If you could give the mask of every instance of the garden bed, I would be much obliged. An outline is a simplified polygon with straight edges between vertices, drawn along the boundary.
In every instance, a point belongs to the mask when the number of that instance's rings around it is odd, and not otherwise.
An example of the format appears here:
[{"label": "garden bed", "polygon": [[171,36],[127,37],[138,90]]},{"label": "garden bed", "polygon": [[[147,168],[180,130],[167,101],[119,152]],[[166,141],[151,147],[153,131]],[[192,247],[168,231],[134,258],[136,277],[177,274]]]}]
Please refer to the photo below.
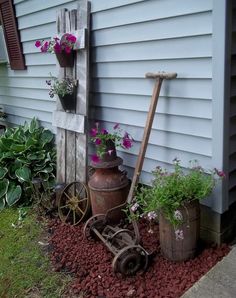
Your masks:
[{"label": "garden bed", "polygon": [[94,242],[90,242],[83,238],[83,223],[75,227],[53,220],[50,224],[50,230],[52,233],[50,240],[52,250],[51,253],[51,259],[56,271],[60,271],[67,272],[73,275],[73,280],[68,290],[68,297],[73,297],[74,293],[78,297],[84,297],[93,298],[97,297],[106,298],[116,298],[129,297],[142,298],[149,297],[178,298],[200,278],[229,252],[230,248],[226,245],[206,247],[201,250],[196,258],[192,260],[180,263],[171,262],[165,259],[161,256],[158,236],[158,225],[153,226],[153,233],[148,233],[149,225],[145,222],[140,223],[139,227],[144,248],[150,251],[157,250],[157,254],[153,259],[148,269],[145,273],[139,273],[133,277],[123,277],[119,274],[114,274],[111,265],[113,256],[100,241]]}]

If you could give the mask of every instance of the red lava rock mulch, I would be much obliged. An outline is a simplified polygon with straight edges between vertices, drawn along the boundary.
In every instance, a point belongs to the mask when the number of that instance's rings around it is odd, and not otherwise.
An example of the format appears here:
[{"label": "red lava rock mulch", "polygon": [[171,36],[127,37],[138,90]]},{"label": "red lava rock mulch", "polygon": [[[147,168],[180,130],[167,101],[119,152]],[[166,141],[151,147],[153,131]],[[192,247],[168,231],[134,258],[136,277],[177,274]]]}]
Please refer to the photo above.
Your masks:
[{"label": "red lava rock mulch", "polygon": [[178,298],[202,276],[228,253],[230,249],[227,245],[209,247],[204,249],[195,259],[180,263],[171,262],[163,258],[160,253],[158,234],[158,225],[154,226],[154,234],[147,233],[149,228],[147,224],[143,223],[140,224],[140,230],[143,246],[149,251],[157,250],[157,254],[152,261],[146,272],[137,274],[133,277],[123,277],[119,274],[115,275],[112,270],[111,264],[114,256],[108,251],[105,245],[101,241],[90,242],[83,238],[83,224],[76,227],[62,223],[58,221],[52,221],[50,227],[52,231],[52,235],[50,241],[52,248],[51,255],[51,259],[56,270],[72,273],[74,277],[68,293],[68,297],[74,294],[79,297],[100,298],[118,298],[127,297],[144,298],[148,297],[155,298]]}]

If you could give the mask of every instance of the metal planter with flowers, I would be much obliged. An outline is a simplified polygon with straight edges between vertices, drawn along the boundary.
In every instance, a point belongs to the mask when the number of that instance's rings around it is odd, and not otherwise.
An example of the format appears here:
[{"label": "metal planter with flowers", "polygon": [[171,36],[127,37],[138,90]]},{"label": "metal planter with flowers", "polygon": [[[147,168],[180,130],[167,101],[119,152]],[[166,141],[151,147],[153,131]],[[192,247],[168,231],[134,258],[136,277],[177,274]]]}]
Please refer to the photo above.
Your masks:
[{"label": "metal planter with flowers", "polygon": [[47,85],[50,86],[49,94],[52,99],[56,93],[57,94],[60,100],[62,106],[65,111],[74,111],[76,106],[77,85],[77,80],[67,77],[64,78],[60,80],[54,77],[53,76],[51,80],[46,80]]},{"label": "metal planter with flowers", "polygon": [[130,209],[135,213],[131,215],[135,217],[145,217],[152,221],[159,217],[160,242],[162,253],[167,259],[174,261],[182,261],[190,259],[196,255],[198,247],[200,219],[200,214],[199,201],[209,196],[212,192],[218,178],[224,178],[224,173],[215,169],[211,171],[205,171],[202,167],[198,165],[197,161],[192,162],[188,171],[184,172],[180,165],[180,160],[174,159],[174,172],[169,172],[158,166],[153,172],[154,178],[152,188],[143,187],[136,194],[135,201]]},{"label": "metal planter with flowers", "polygon": [[[126,201],[129,190],[129,181],[125,171],[120,171],[119,166],[124,162],[121,158],[117,156],[116,147],[121,147],[125,149],[128,149],[132,147],[132,138],[128,133],[121,130],[119,124],[115,124],[113,132],[108,132],[105,128],[101,128],[97,122],[95,127],[91,129],[90,133],[91,137],[91,141],[95,144],[96,150],[96,154],[92,155],[91,165],[95,170],[88,183],[89,188],[93,215],[100,214],[106,214],[106,212],[122,204]],[[112,217],[111,221],[115,223],[119,222],[122,216],[123,211],[116,209],[111,213]]]},{"label": "metal planter with flowers", "polygon": [[68,33],[64,33],[61,38],[57,37],[52,38],[52,40],[48,41],[41,41],[37,40],[34,45],[38,48],[40,48],[41,52],[46,53],[48,53],[47,52],[56,54],[56,56],[61,67],[73,67],[74,65],[74,52],[73,48],[75,44],[77,39],[75,35]]}]

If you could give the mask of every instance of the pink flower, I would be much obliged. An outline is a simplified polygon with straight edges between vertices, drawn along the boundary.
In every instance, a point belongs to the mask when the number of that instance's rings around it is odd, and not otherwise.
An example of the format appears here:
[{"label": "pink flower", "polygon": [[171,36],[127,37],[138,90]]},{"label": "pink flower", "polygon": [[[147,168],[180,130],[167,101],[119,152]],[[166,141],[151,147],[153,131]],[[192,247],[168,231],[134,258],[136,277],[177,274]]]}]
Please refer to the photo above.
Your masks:
[{"label": "pink flower", "polygon": [[102,129],[101,132],[101,134],[106,135],[108,134],[108,131],[106,129]]},{"label": "pink flower", "polygon": [[61,46],[57,41],[54,46],[54,49],[55,53],[61,53],[62,49],[61,50]]},{"label": "pink flower", "polygon": [[41,41],[37,40],[35,43],[35,45],[37,48],[41,46]]},{"label": "pink flower", "polygon": [[122,144],[125,149],[130,149],[132,146],[132,140],[128,138],[123,138]]},{"label": "pink flower", "polygon": [[96,138],[95,143],[96,145],[100,145],[102,141],[100,140],[102,139]]},{"label": "pink flower", "polygon": [[215,168],[216,169],[214,169],[217,175],[222,178],[225,178],[226,176],[224,172],[219,170]]},{"label": "pink flower", "polygon": [[157,218],[157,215],[155,211],[152,211],[148,212],[147,216],[149,220],[153,220]]},{"label": "pink flower", "polygon": [[184,235],[183,230],[181,230],[177,229],[176,231],[175,229],[175,233],[176,239],[177,241],[182,240],[184,239]]},{"label": "pink flower", "polygon": [[74,35],[70,34],[65,38],[70,42],[73,43],[77,42],[76,41],[76,37]]},{"label": "pink flower", "polygon": [[109,150],[107,151],[110,156],[111,156],[111,155],[114,150],[110,149],[112,150]]},{"label": "pink flower", "polygon": [[95,163],[99,162],[100,160],[99,156],[97,154],[93,154],[91,157],[91,160]]},{"label": "pink flower", "polygon": [[49,42],[46,41],[41,47],[41,52],[47,52],[47,51],[49,47]]},{"label": "pink flower", "polygon": [[92,137],[96,137],[97,133],[97,129],[96,128],[92,128],[90,131],[90,136]]},{"label": "pink flower", "polygon": [[174,213],[174,218],[179,221],[182,221],[183,220],[183,216],[180,210],[175,210]]},{"label": "pink flower", "polygon": [[114,131],[115,130],[119,128],[119,123],[116,123],[113,127]]},{"label": "pink flower", "polygon": [[64,49],[67,54],[70,54],[71,52],[71,47],[69,46],[65,46],[65,48]]},{"label": "pink flower", "polygon": [[130,207],[132,208],[130,208],[132,212],[134,212],[138,209],[139,205],[137,202],[135,204]]}]

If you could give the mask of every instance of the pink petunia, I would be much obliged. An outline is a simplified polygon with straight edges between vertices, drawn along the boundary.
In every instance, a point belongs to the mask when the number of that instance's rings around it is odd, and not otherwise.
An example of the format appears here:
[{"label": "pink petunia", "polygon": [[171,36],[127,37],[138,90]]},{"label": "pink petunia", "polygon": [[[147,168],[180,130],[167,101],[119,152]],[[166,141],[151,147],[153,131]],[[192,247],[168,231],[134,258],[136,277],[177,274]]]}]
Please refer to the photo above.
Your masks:
[{"label": "pink petunia", "polygon": [[110,156],[111,156],[111,155],[114,150],[110,149],[112,150],[109,150],[107,151]]},{"label": "pink petunia", "polygon": [[96,128],[92,128],[90,131],[90,136],[92,137],[96,137],[97,133],[97,129]]},{"label": "pink petunia", "polygon": [[219,170],[215,168],[215,171],[218,176],[222,178],[225,178],[226,176],[224,172]]},{"label": "pink petunia", "polygon": [[130,149],[132,146],[132,140],[128,138],[123,138],[122,144],[125,149]]},{"label": "pink petunia", "polygon": [[113,127],[114,131],[115,130],[119,128],[119,123],[116,123]]},{"label": "pink petunia", "polygon": [[100,140],[102,139],[96,138],[95,143],[96,145],[100,145],[102,141]]},{"label": "pink petunia", "polygon": [[41,46],[41,41],[37,40],[35,43],[35,45],[37,48]]},{"label": "pink petunia", "polygon": [[62,49],[61,50],[61,46],[57,41],[54,46],[54,49],[55,53],[61,53]]},{"label": "pink petunia", "polygon": [[65,38],[70,42],[73,43],[77,42],[76,41],[76,37],[74,35],[70,34]]},{"label": "pink petunia", "polygon": [[67,46],[64,47],[66,48],[64,48],[66,53],[69,54],[71,53],[71,47]]},{"label": "pink petunia", "polygon": [[47,52],[47,51],[49,47],[49,42],[46,41],[41,47],[41,52]]},{"label": "pink petunia", "polygon": [[91,157],[91,160],[95,163],[99,162],[100,160],[99,156],[97,154],[93,154]]},{"label": "pink petunia", "polygon": [[102,129],[101,132],[101,134],[106,135],[108,134],[108,131],[106,129]]}]

